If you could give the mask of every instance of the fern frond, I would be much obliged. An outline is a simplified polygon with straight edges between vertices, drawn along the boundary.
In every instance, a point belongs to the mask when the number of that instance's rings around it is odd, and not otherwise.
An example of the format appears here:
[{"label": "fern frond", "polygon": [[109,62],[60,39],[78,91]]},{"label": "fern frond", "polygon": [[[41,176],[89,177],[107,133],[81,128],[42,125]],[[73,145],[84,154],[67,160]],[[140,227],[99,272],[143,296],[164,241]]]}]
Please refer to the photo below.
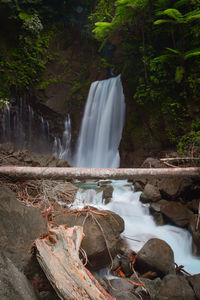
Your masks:
[{"label": "fern frond", "polygon": [[176,9],[185,5],[188,4],[188,0],[180,0],[176,2],[173,6],[175,9],[176,7]]},{"label": "fern frond", "polygon": [[166,15],[167,15],[167,16],[172,18],[178,22],[179,23],[180,23],[184,22],[184,18],[182,14],[176,9],[170,8],[171,9],[167,9],[162,13]]},{"label": "fern frond", "polygon": [[164,19],[160,19],[158,20],[157,20],[152,24],[157,25],[158,25],[166,23],[177,23],[173,20],[169,19],[168,20]]},{"label": "fern frond", "polygon": [[195,10],[191,12],[190,12],[185,15],[187,22],[191,22],[196,20],[200,20],[200,10]]},{"label": "fern frond", "polygon": [[189,51],[184,55],[184,59],[187,60],[189,58],[200,55],[200,48],[196,48],[198,49],[194,49]]},{"label": "fern frond", "polygon": [[154,58],[154,59],[151,60],[152,63],[164,63],[168,61],[171,57],[171,55],[164,54],[164,55],[159,56]]},{"label": "fern frond", "polygon": [[166,48],[167,50],[177,55],[181,55],[181,52],[178,50],[177,50],[170,48]]}]

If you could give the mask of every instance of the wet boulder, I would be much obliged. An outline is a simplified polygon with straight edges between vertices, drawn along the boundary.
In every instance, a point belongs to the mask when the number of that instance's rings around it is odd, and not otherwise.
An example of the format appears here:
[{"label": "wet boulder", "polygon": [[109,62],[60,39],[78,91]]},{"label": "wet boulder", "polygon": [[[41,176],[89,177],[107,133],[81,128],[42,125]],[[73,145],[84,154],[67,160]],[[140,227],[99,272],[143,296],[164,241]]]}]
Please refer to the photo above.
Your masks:
[{"label": "wet boulder", "polygon": [[173,251],[169,245],[164,241],[160,239],[154,238],[146,242],[145,244],[137,254],[136,259],[135,267],[137,271],[141,274],[143,274],[149,271],[157,272],[158,276],[163,277],[168,274],[171,273],[175,273],[174,260],[174,255]]},{"label": "wet boulder", "polygon": [[142,193],[140,196],[140,201],[144,203],[153,202],[161,200],[161,195],[159,189],[155,186],[151,184],[147,183],[149,184],[146,184]]},{"label": "wet boulder", "polygon": [[191,287],[192,287],[196,297],[196,299],[200,299],[200,274],[194,274],[196,275],[188,276],[187,279],[188,281]]},{"label": "wet boulder", "polygon": [[194,292],[192,288],[185,277],[181,276],[177,276],[171,274],[166,276],[163,280],[160,288],[157,294],[156,300],[196,300]]},{"label": "wet boulder", "polygon": [[183,195],[186,191],[192,184],[192,180],[189,178],[163,178],[165,179],[161,179],[158,183],[158,186],[162,196],[162,198],[166,199],[171,200],[177,199],[180,195]]},{"label": "wet boulder", "polygon": [[153,216],[154,220],[154,222],[155,222],[157,226],[161,226],[165,225],[165,221],[163,216],[162,213],[156,212],[155,212]]},{"label": "wet boulder", "polygon": [[16,300],[35,300],[39,299],[30,283],[23,273],[20,272],[9,258],[7,258],[1,251],[0,254],[0,299],[7,300],[15,299]]},{"label": "wet boulder", "polygon": [[121,255],[117,254],[113,260],[111,272],[112,270],[114,274],[119,267],[120,269],[126,277],[129,277],[133,273],[130,262],[131,261],[131,257],[130,257],[129,253]]},{"label": "wet boulder", "polygon": [[169,203],[167,200],[161,199],[163,200],[157,201],[159,202],[154,202],[150,203],[150,210],[153,215],[155,212],[160,213],[162,212],[162,207],[163,207]]},{"label": "wet boulder", "polygon": [[194,199],[190,202],[192,202],[192,206],[191,209],[192,209],[194,213],[198,213],[200,203],[199,205],[200,201],[200,199]]},{"label": "wet boulder", "polygon": [[1,231],[0,240],[0,249],[4,251],[9,258],[15,263],[17,267],[21,270],[30,256],[30,250],[34,240],[40,236],[40,234],[47,231],[45,220],[42,215],[38,208],[30,207],[24,205],[17,200],[15,193],[11,191],[8,187],[0,187],[0,233]]},{"label": "wet boulder", "polygon": [[135,182],[134,183],[134,189],[136,192],[139,191],[143,191],[144,189],[145,184],[141,181],[137,181]]},{"label": "wet boulder", "polygon": [[[192,213],[186,206],[181,204],[181,203],[173,201],[169,201],[161,199],[163,200],[153,203],[150,204],[150,211],[154,216],[155,218],[159,213],[159,217],[163,223],[172,223],[172,224],[180,227],[184,227],[188,226]],[[160,217],[161,213],[164,218]]]},{"label": "wet boulder", "polygon": [[185,206],[178,202],[172,202],[169,201],[163,205],[161,205],[160,209],[162,214],[166,217],[169,222],[175,225],[180,227],[184,227],[188,226],[190,218],[192,214],[192,212]]},{"label": "wet boulder", "polygon": [[105,202],[105,204],[109,203],[111,201],[114,188],[112,187],[114,186],[108,185],[104,186],[102,186],[103,190],[102,198]]},{"label": "wet boulder", "polygon": [[110,295],[116,298],[116,300],[135,300],[139,298],[134,294],[134,285],[131,283],[125,278],[117,278],[119,279],[114,279],[110,280],[110,284],[108,284],[108,291]]},{"label": "wet boulder", "polygon": [[[162,282],[160,278],[155,278],[157,279],[152,280],[145,278],[140,278],[140,281],[143,282],[146,289],[144,288],[141,286],[139,286],[136,290],[137,293],[141,295],[142,299],[149,299],[148,291],[146,290],[147,288],[149,292],[152,298],[152,299],[156,299],[156,297],[157,293],[160,288]],[[130,279],[134,281],[135,281],[133,276],[133,280],[132,277]]]},{"label": "wet boulder", "polygon": [[192,214],[190,219],[189,226],[189,230],[192,236],[193,240],[193,253],[196,255],[200,255],[200,222],[197,229],[196,227],[198,215],[196,214]]},{"label": "wet boulder", "polygon": [[69,227],[76,225],[83,226],[83,231],[85,236],[82,242],[81,246],[85,251],[89,260],[88,267],[93,270],[97,270],[102,268],[106,266],[110,263],[110,252],[114,257],[118,250],[118,244],[120,240],[120,234],[124,229],[124,222],[122,218],[118,215],[113,212],[106,210],[98,210],[93,207],[85,207],[83,211],[76,212],[70,211],[62,213],[54,218],[54,221],[59,224],[65,224]]}]

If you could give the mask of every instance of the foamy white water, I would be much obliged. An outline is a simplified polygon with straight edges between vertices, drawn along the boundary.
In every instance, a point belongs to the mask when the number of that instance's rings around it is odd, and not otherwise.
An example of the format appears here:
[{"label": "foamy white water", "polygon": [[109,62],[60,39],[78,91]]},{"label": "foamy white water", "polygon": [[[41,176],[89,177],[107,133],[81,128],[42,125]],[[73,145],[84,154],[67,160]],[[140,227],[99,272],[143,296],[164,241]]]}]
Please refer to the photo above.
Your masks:
[{"label": "foamy white water", "polygon": [[119,144],[121,139],[124,121],[125,107],[124,96],[120,76],[121,75],[106,80],[93,82],[91,85],[85,109],[75,155],[73,165],[80,167],[118,167],[120,162],[120,158],[118,150]]},{"label": "foamy white water", "polygon": [[65,121],[65,129],[63,133],[62,139],[56,137],[54,138],[53,149],[53,155],[61,159],[66,160],[69,162],[71,162],[71,122],[70,115],[68,114]]},{"label": "foamy white water", "polygon": [[131,248],[136,251],[140,250],[143,245],[151,238],[158,238],[166,241],[174,251],[175,261],[178,265],[184,265],[185,270],[192,274],[200,273],[200,259],[192,255],[192,238],[190,234],[187,230],[177,227],[169,225],[157,226],[154,221],[152,216],[149,214],[149,210],[147,206],[142,204],[139,200],[141,192],[134,192],[134,189],[132,185],[125,181],[111,181],[114,188],[112,201],[105,206],[102,202],[102,193],[96,193],[95,187],[90,186],[88,190],[79,190],[74,206],[80,208],[86,205],[91,205],[101,209],[107,209],[113,211],[121,216],[125,222],[125,231],[121,234],[127,241]]}]

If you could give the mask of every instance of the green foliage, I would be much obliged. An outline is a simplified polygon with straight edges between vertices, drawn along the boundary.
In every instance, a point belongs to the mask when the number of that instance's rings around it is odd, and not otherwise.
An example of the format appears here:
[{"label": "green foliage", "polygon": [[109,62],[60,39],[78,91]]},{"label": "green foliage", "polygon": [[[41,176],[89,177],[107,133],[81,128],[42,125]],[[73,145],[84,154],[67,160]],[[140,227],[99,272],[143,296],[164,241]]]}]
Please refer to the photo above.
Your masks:
[{"label": "green foliage", "polygon": [[[5,104],[8,103],[8,98],[7,98],[3,97],[5,98],[0,98],[0,111],[4,108]],[[0,93],[0,97],[1,97],[1,91]]]},{"label": "green foliage", "polygon": [[177,84],[178,82],[178,84],[182,81],[184,73],[184,68],[182,66],[178,66],[176,67],[175,80]]},{"label": "green foliage", "polygon": [[111,23],[107,22],[98,22],[94,24],[96,25],[94,26],[96,26],[94,30],[93,31],[94,35],[95,34],[96,39],[101,41],[102,40],[109,37],[110,33],[115,29],[115,25]]},{"label": "green foliage", "polygon": [[198,49],[194,49],[186,52],[184,56],[184,59],[187,60],[189,58],[191,58],[195,56],[199,56],[200,54],[200,48],[196,48]]},{"label": "green foliage", "polygon": [[184,15],[178,10],[173,8],[169,8],[171,9],[167,9],[162,12],[160,12],[160,15],[165,15],[169,17],[169,19],[160,19],[155,21],[154,24],[157,25],[164,23],[167,23],[182,24],[200,20],[200,10],[194,10],[189,12]]},{"label": "green foliage", "polygon": [[56,76],[56,77],[48,79],[48,80],[43,81],[38,84],[36,88],[39,90],[43,90],[47,88],[51,83],[57,83],[61,81],[60,76]]},{"label": "green foliage", "polygon": [[1,72],[0,73],[0,82],[1,90],[4,90],[5,94],[8,95],[13,91],[19,92],[24,89],[28,89],[35,84],[40,81],[41,74],[45,68],[46,63],[49,61],[50,57],[46,56],[46,52],[48,48],[49,43],[53,33],[49,32],[41,35],[41,37],[36,40],[24,39],[21,40],[18,47],[14,47],[9,53],[9,55],[0,61]]},{"label": "green foliage", "polygon": [[[108,21],[106,22],[104,17],[101,16],[103,15],[98,15],[98,19],[101,19],[97,22],[94,23],[95,27],[93,30],[94,35],[97,40],[104,40],[110,38],[113,32],[121,28],[121,26],[125,26],[125,28],[129,27],[132,24],[134,16],[139,12],[144,9],[148,2],[147,0],[120,0],[116,1],[113,1],[115,9],[113,15],[109,14],[106,15],[109,16]],[[106,1],[100,1],[101,6],[106,3],[104,2]],[[93,22],[94,17],[90,17],[90,21],[91,19]],[[93,15],[97,15],[97,12],[96,14]],[[97,8],[98,10],[98,5]]]},{"label": "green foliage", "polygon": [[200,155],[200,118],[196,119],[198,120],[193,121],[191,127],[191,131],[182,137],[178,143],[177,147],[179,155],[186,155],[192,157],[199,157]]},{"label": "green foliage", "polygon": [[167,9],[163,11],[163,15],[167,15],[169,17],[173,19],[178,23],[184,23],[184,19],[183,15],[176,9],[172,8],[171,9]]},{"label": "green foliage", "polygon": [[200,114],[199,105],[200,83],[200,63],[199,58],[200,50],[199,46],[200,30],[200,4],[199,0],[157,0],[153,1],[133,0],[123,0],[113,1],[113,8],[109,7],[109,13],[103,13],[103,9],[99,10],[100,3],[102,8],[107,1],[97,1],[96,11],[92,14],[99,17],[94,22],[92,19],[94,28],[93,32],[96,39],[104,44],[106,40],[114,43],[119,54],[115,63],[115,68],[121,72],[128,92],[131,96],[129,101],[132,101],[135,109],[143,115],[149,115],[146,119],[155,119],[155,124],[148,124],[150,132],[153,132],[156,126],[161,127],[165,136],[166,143],[176,144],[180,137],[186,135],[190,128],[191,121],[196,114]]},{"label": "green foliage", "polygon": [[83,22],[87,26],[87,21],[88,10],[92,8],[92,1],[74,0],[75,1],[63,0],[58,1],[26,0],[0,0],[0,74],[0,93],[4,96],[22,92],[24,88],[28,90],[39,83],[47,64],[51,57],[47,55],[47,51],[53,33],[64,27],[71,27],[75,26],[86,32]]}]

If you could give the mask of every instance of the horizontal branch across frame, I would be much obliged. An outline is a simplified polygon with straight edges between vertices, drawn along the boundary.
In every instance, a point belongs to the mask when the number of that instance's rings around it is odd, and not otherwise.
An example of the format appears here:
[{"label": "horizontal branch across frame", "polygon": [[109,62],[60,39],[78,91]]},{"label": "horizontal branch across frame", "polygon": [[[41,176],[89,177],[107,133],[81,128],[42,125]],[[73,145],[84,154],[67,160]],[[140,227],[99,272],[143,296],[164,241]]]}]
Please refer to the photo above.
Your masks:
[{"label": "horizontal branch across frame", "polygon": [[200,177],[200,167],[187,167],[179,168],[181,167],[169,168],[77,168],[71,167],[67,168],[51,167],[39,167],[17,166],[0,166],[0,176],[5,176],[14,179],[47,179],[60,180],[83,179],[137,179],[157,177],[157,178],[182,177]]}]

